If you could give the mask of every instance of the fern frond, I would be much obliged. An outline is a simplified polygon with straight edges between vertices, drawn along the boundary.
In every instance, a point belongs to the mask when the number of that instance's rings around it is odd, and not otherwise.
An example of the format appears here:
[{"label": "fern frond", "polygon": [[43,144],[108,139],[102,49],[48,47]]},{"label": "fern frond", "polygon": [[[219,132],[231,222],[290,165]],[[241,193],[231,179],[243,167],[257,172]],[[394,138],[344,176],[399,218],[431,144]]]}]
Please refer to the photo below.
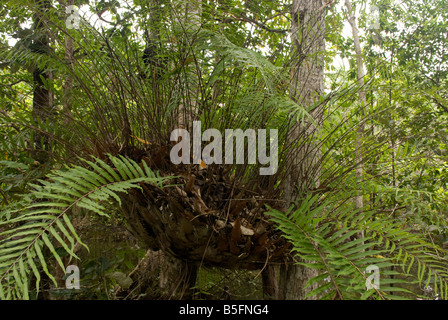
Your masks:
[{"label": "fern frond", "polygon": [[76,231],[68,215],[75,208],[82,208],[100,215],[107,215],[106,203],[113,201],[120,203],[120,193],[124,193],[133,188],[140,188],[139,183],[146,183],[161,187],[172,177],[161,177],[152,172],[144,162],[142,168],[135,161],[119,157],[109,156],[112,166],[99,159],[94,162],[85,160],[89,168],[74,166],[64,170],[54,171],[48,175],[46,180],[42,180],[39,185],[33,185],[33,190],[28,197],[29,202],[24,208],[9,212],[9,218],[0,213],[0,299],[29,299],[30,276],[34,275],[36,290],[39,290],[39,284],[41,277],[39,269],[43,270],[56,286],[56,281],[49,268],[47,262],[49,258],[44,255],[44,248],[49,251],[64,271],[65,266],[55,246],[59,245],[73,258],[79,259],[74,251],[75,244],[79,243],[85,246]]},{"label": "fern frond", "polygon": [[[301,260],[300,264],[319,270],[319,275],[309,280],[308,286],[314,285],[315,289],[308,293],[308,296],[318,295],[323,299],[365,299],[375,297],[379,299],[387,299],[406,298],[401,293],[412,294],[402,284],[410,282],[403,279],[407,276],[414,276],[416,282],[423,284],[434,276],[435,290],[443,299],[447,299],[448,274],[444,266],[445,260],[434,253],[442,249],[424,241],[420,236],[403,229],[400,223],[387,218],[379,218],[372,212],[353,214],[353,208],[349,206],[330,206],[331,202],[327,200],[322,200],[316,195],[311,195],[301,200],[296,210],[289,209],[286,213],[272,209],[268,213],[277,224],[280,229],[293,246],[293,251]],[[378,287],[372,286],[371,290],[366,290],[366,284],[369,280],[369,276],[365,273],[367,266],[375,265],[380,271],[380,282]],[[418,270],[417,275],[412,274],[411,270],[417,264]],[[366,235],[362,238],[356,237],[362,231]]]}]

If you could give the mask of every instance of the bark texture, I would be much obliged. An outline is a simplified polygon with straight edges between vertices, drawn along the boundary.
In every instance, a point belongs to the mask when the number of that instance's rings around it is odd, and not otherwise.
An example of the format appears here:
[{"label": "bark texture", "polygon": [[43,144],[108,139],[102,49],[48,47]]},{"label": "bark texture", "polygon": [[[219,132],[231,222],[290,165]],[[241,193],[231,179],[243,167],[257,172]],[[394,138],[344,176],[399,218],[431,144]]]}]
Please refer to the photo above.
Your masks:
[{"label": "bark texture", "polygon": [[[364,126],[365,108],[367,104],[366,98],[365,83],[364,79],[365,75],[362,54],[361,45],[357,26],[353,8],[350,0],[346,0],[345,3],[348,13],[348,20],[351,26],[353,35],[355,54],[356,52],[357,70],[357,74],[359,89],[358,96],[359,94],[360,113],[362,118],[358,128],[356,146],[356,163],[358,164],[356,168],[356,177],[361,181],[363,177],[363,154],[362,141],[364,134]],[[363,198],[362,194],[358,194],[355,199],[355,204],[357,209],[362,210],[364,205],[363,202]],[[361,233],[360,236],[364,236]]]},{"label": "bark texture", "polygon": [[194,293],[193,288],[195,284],[197,276],[198,266],[173,257],[164,253],[163,251],[158,251],[148,250],[146,255],[140,262],[131,274],[129,275],[132,280],[132,285],[127,289],[119,288],[115,293],[115,298],[125,300],[155,300],[159,299],[170,300],[187,300],[192,299]]},{"label": "bark texture", "polygon": [[267,266],[262,272],[263,294],[263,298],[266,300],[278,300],[279,298],[279,290],[277,278],[276,273],[275,267],[271,265],[267,265]]},{"label": "bark texture", "polygon": [[[52,95],[47,86],[48,80],[51,80],[51,73],[42,66],[35,66],[33,73],[33,81],[34,85],[33,94],[33,108],[32,112],[33,118],[36,122],[44,123],[51,117],[52,99]],[[49,51],[49,37],[45,16],[47,11],[50,7],[50,2],[47,0],[39,0],[36,5],[36,11],[33,16],[34,24],[34,36],[32,50],[35,53],[46,55]],[[49,160],[50,144],[48,136],[36,131],[35,133],[33,142],[34,144],[33,158],[42,164]]]},{"label": "bark texture", "polygon": [[[74,81],[73,77],[71,73],[73,69],[74,59],[74,42],[72,37],[68,34],[66,34],[65,39],[65,45],[64,49],[65,53],[64,59],[67,64],[70,71],[65,76],[65,80],[63,86],[63,96],[62,100],[63,108],[64,119],[66,125],[70,125],[73,118],[71,110],[72,108],[72,93]],[[65,1],[61,0],[60,3],[64,8],[66,8],[74,4],[74,0],[67,0]]]},{"label": "bark texture", "polygon": [[[325,48],[325,3],[321,0],[294,0],[291,13],[292,19],[291,37],[293,42],[295,53],[291,74],[290,98],[299,105],[307,109],[317,125],[308,121],[293,123],[289,133],[288,142],[292,147],[291,153],[288,157],[290,173],[286,180],[285,189],[285,206],[289,207],[301,194],[319,186],[320,166],[320,147],[318,139],[319,126],[322,122],[323,106],[319,103],[323,90],[324,63],[323,56]],[[313,286],[305,288],[308,280],[317,275],[316,271],[297,264],[297,260],[292,259],[280,267],[279,288],[279,299],[286,299],[302,300],[306,298],[306,294],[312,290]],[[295,121],[293,116],[291,121]]]}]

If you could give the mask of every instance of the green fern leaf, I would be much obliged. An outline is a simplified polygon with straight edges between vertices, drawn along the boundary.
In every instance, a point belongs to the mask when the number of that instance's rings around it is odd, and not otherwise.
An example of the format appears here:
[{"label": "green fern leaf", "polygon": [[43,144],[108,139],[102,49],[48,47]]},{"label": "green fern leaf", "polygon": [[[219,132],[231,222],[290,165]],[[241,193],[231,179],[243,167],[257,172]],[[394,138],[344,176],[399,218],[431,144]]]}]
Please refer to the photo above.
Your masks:
[{"label": "green fern leaf", "polygon": [[49,270],[47,262],[49,258],[44,255],[43,248],[47,248],[61,269],[65,269],[63,262],[53,243],[58,243],[72,258],[78,258],[74,252],[75,244],[79,243],[89,249],[81,240],[69,218],[71,210],[75,208],[82,208],[100,215],[107,215],[105,204],[115,201],[121,205],[120,196],[132,188],[141,189],[139,183],[147,183],[160,187],[173,177],[162,177],[156,174],[143,162],[143,169],[133,160],[108,156],[114,168],[101,160],[95,158],[95,162],[83,161],[91,167],[85,168],[78,166],[53,172],[47,176],[49,180],[39,180],[39,185],[32,185],[34,189],[26,198],[26,207],[8,211],[8,215],[1,213],[0,225],[14,226],[1,232],[0,236],[4,237],[0,242],[0,298],[5,299],[16,297],[20,299],[29,299],[28,289],[29,277],[32,273],[36,279],[36,287],[38,292],[41,277],[38,268],[42,269],[56,286],[56,280]]}]

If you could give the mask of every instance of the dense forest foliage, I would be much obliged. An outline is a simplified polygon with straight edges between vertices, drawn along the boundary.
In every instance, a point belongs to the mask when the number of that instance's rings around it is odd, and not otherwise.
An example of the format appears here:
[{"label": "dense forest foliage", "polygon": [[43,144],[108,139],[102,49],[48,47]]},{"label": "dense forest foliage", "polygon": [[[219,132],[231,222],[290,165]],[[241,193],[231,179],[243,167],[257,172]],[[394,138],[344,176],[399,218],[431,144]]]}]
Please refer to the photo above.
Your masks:
[{"label": "dense forest foliage", "polygon": [[[0,13],[0,299],[276,299],[372,299],[448,299],[448,130],[446,124],[448,117],[448,2],[444,0],[309,0],[271,1],[207,0],[1,0]],[[235,135],[246,133],[240,141]]]}]

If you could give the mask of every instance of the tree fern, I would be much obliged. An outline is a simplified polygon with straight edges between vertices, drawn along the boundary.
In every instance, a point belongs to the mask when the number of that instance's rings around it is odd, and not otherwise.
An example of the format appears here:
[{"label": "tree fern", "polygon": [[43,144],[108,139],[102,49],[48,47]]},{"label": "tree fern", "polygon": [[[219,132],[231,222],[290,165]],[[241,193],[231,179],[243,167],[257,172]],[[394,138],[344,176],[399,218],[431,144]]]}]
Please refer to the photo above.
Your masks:
[{"label": "tree fern", "polygon": [[20,209],[9,210],[7,215],[0,212],[0,299],[29,299],[30,276],[34,275],[36,280],[35,284],[38,292],[41,278],[40,269],[44,271],[56,286],[56,280],[50,271],[47,262],[48,258],[44,254],[44,248],[49,251],[63,270],[66,268],[55,246],[59,245],[73,258],[78,258],[74,251],[74,247],[77,242],[83,244],[68,215],[75,208],[81,208],[102,215],[107,215],[106,203],[114,201],[121,205],[120,193],[124,193],[133,188],[140,188],[139,184],[146,183],[161,187],[171,177],[162,177],[156,174],[143,162],[139,164],[132,160],[121,157],[108,156],[112,166],[99,159],[92,161],[82,160],[87,164],[87,168],[79,166],[68,167],[64,170],[54,171],[44,180],[39,180],[39,184],[32,184],[33,190],[24,200],[27,205]]},{"label": "tree fern", "polygon": [[[320,274],[309,281],[308,285],[316,284],[317,288],[310,292],[309,296],[318,295],[323,299],[366,299],[372,296],[381,299],[393,299],[407,297],[398,293],[412,294],[402,285],[410,281],[403,278],[411,276],[422,285],[427,285],[434,274],[435,293],[444,299],[448,299],[448,275],[445,258],[446,252],[425,241],[421,236],[403,229],[401,223],[387,218],[378,217],[373,211],[360,213],[345,205],[336,206],[329,200],[320,200],[320,195],[311,195],[300,201],[296,210],[289,209],[286,213],[271,209],[269,214],[293,246],[293,251],[302,261],[298,263],[320,270]],[[370,281],[365,271],[370,264],[380,269],[380,286],[366,290],[366,281]],[[363,239],[355,237],[362,229],[366,235]],[[416,273],[410,271],[414,266],[418,267]]]}]

